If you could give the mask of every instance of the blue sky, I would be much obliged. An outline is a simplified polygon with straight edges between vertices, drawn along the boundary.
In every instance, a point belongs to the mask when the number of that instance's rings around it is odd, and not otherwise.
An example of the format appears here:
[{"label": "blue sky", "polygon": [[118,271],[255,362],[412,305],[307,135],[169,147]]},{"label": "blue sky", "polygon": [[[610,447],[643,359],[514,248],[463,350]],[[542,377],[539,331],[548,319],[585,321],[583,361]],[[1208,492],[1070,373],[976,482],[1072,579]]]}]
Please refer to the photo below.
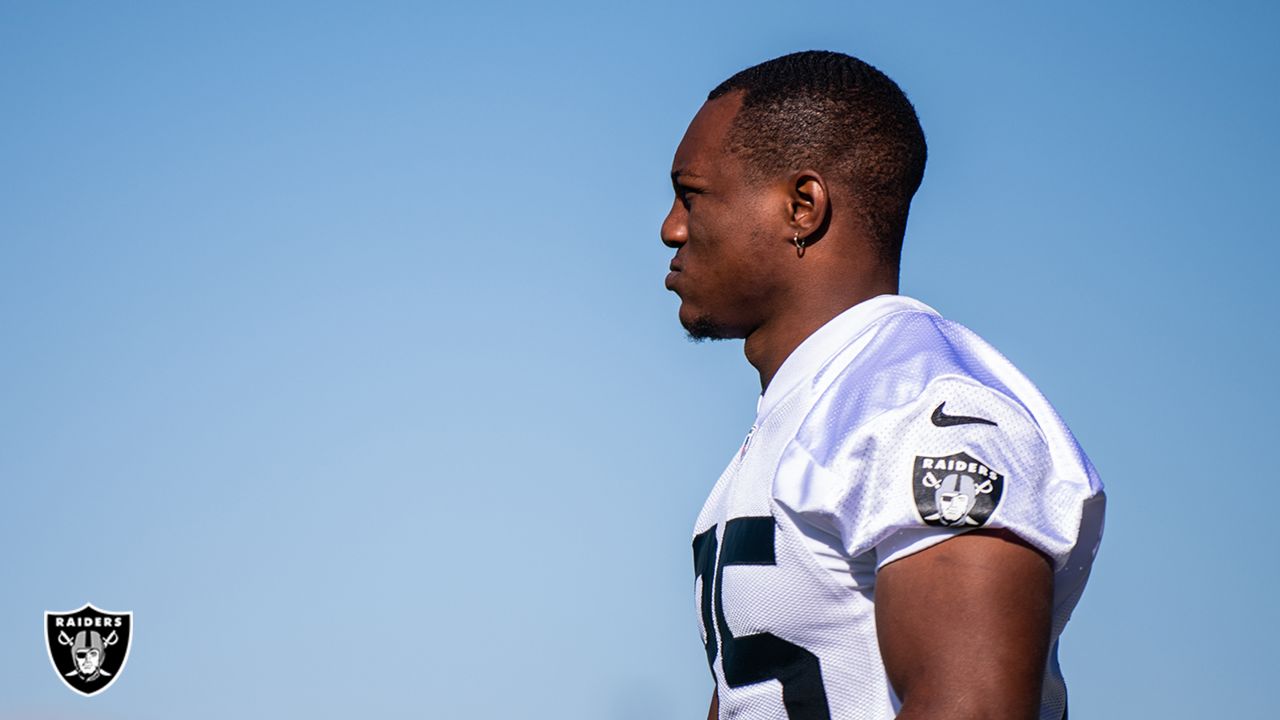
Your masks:
[{"label": "blue sky", "polygon": [[[711,689],[695,620],[688,538],[703,497],[751,423],[758,384],[737,343],[687,344],[662,281],[670,252],[659,243],[671,153],[706,91],[740,68],[789,51],[822,47],[857,54],[897,79],[916,105],[930,144],[929,166],[908,227],[902,288],[984,335],[1034,379],[1070,424],[1109,485],[1108,528],[1093,580],[1062,642],[1074,717],[1260,717],[1272,712],[1277,564],[1268,454],[1277,426],[1276,265],[1278,11],[1263,3],[1170,3],[811,4],[473,4],[442,9],[421,3],[6,3],[0,4],[0,689],[0,718],[343,717],[700,718]],[[122,679],[99,698],[73,696],[52,676],[41,640],[42,613],[86,603],[136,613],[136,643]]]}]

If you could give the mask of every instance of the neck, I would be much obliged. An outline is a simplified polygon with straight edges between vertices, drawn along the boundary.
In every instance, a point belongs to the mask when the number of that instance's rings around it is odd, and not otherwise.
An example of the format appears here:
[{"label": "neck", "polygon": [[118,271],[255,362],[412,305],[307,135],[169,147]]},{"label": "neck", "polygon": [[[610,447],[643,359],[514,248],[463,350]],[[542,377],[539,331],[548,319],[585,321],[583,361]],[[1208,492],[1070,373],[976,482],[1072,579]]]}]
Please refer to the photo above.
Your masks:
[{"label": "neck", "polygon": [[744,352],[749,362],[759,373],[762,393],[766,390],[782,364],[803,341],[832,319],[849,308],[865,300],[884,294],[897,294],[898,286],[896,279],[864,284],[854,290],[846,289],[842,292],[825,292],[797,293],[793,303],[787,305],[784,311],[776,314],[749,334],[744,342]]}]

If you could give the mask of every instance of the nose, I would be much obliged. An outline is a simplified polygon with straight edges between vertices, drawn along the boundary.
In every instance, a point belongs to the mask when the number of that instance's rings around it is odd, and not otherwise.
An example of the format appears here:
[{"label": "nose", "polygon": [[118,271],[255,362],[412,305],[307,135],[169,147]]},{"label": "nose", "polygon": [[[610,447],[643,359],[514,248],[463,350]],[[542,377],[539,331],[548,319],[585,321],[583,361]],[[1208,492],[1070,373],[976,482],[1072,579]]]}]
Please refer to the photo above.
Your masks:
[{"label": "nose", "polygon": [[675,249],[686,243],[688,238],[687,219],[687,211],[677,197],[673,202],[672,207],[661,226],[660,234],[662,242],[668,247]]}]

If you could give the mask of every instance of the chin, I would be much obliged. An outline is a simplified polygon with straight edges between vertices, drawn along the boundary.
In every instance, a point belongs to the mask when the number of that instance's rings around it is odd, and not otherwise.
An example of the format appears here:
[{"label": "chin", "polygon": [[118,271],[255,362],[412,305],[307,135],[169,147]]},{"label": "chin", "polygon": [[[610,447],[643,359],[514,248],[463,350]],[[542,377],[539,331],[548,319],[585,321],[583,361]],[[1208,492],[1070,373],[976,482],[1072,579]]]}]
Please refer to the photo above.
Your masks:
[{"label": "chin", "polygon": [[686,313],[682,306],[680,316],[680,320],[691,341],[699,342],[707,340],[722,340],[742,337],[707,314]]}]

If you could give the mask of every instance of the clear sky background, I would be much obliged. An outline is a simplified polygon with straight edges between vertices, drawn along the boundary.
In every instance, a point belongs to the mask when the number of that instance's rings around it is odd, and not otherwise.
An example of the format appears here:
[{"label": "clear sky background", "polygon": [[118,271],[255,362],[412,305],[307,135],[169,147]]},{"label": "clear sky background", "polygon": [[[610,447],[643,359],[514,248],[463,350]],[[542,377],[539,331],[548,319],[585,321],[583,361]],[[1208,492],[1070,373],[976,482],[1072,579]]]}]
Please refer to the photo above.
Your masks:
[{"label": "clear sky background", "polygon": [[[671,252],[659,243],[672,151],[707,91],[736,70],[791,50],[846,50],[885,70],[913,99],[929,139],[930,163],[908,227],[902,289],[979,332],[1013,359],[1055,403],[1099,468],[1110,493],[1108,528],[1092,582],[1061,644],[1074,718],[1274,717],[1277,631],[1277,329],[1280,16],[1274,3],[648,3],[610,7],[600,3],[0,3],[0,719],[299,718],[702,718],[712,686],[697,632],[689,538],[701,501],[752,421],[758,384],[737,343],[687,344],[662,281]],[[96,698],[73,696],[54,676],[43,649],[42,613],[85,604],[135,612],[136,644],[120,682]]]}]

